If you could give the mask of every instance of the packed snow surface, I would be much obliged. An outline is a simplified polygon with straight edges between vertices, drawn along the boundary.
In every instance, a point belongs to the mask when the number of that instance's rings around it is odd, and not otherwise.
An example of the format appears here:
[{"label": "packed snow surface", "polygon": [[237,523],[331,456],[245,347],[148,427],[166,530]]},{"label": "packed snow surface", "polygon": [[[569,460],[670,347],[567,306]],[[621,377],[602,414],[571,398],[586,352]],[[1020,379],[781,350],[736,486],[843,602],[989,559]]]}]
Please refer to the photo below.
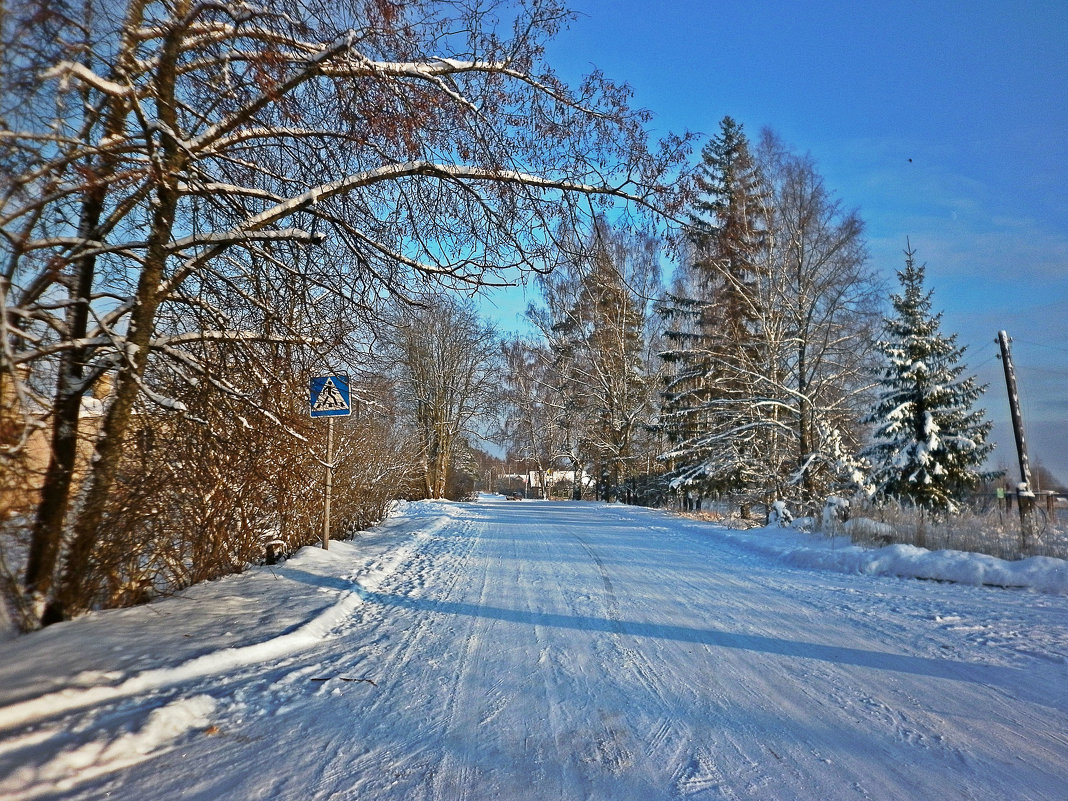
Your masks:
[{"label": "packed snow surface", "polygon": [[1068,601],[1062,561],[1001,564],[962,554],[928,554],[900,546],[871,552],[785,530],[737,532],[651,510],[590,503],[512,502],[484,495],[477,504],[417,503],[357,540],[304,550],[281,566],[257,568],[142,607],[96,614],[3,643],[0,659],[0,799],[405,799],[1047,799],[1068,800]]}]

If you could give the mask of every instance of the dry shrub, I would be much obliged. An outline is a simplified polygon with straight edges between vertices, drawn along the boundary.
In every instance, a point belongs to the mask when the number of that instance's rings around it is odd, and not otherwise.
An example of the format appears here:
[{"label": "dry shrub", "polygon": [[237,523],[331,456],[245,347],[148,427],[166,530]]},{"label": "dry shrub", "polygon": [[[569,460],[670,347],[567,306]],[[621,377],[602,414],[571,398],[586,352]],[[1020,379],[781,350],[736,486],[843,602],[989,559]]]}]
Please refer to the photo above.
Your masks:
[{"label": "dry shrub", "polygon": [[[274,391],[275,397],[296,399],[276,406],[269,416],[255,413],[214,391],[188,392],[181,398],[190,410],[183,416],[144,409],[128,447],[104,523],[104,532],[88,569],[86,608],[130,605],[200,582],[236,572],[268,560],[268,543],[282,556],[322,539],[327,420],[311,420],[301,402],[307,391],[300,385]],[[331,538],[343,539],[381,519],[411,465],[402,459],[405,441],[380,414],[336,419]]]},{"label": "dry shrub", "polygon": [[[416,469],[418,448],[386,406],[381,406],[370,412],[363,410],[360,415],[336,420],[335,445],[331,537],[345,539],[383,519],[391,503],[399,497],[410,497],[415,487],[409,486]],[[321,492],[317,489],[313,496],[321,508]],[[325,477],[321,468],[318,473],[320,486]],[[315,441],[322,443],[323,437],[320,430]]]},{"label": "dry shrub", "polygon": [[255,415],[226,417],[227,409],[208,403],[202,408],[190,407],[196,418],[144,412],[126,451],[86,582],[89,606],[121,606],[140,602],[154,595],[236,572],[264,559],[266,539],[282,539],[289,550],[309,541],[312,528],[306,501],[312,481],[311,459],[299,457],[304,448],[279,426]]}]

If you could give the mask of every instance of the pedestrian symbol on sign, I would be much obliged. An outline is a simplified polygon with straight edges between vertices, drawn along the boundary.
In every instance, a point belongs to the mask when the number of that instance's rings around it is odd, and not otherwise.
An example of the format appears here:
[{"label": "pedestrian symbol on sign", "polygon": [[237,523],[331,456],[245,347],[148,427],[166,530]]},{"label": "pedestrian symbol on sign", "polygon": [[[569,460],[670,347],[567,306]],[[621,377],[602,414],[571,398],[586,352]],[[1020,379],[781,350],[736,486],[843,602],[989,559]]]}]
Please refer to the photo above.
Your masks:
[{"label": "pedestrian symbol on sign", "polygon": [[347,375],[316,376],[310,380],[309,388],[310,392],[310,417],[318,417],[345,416],[351,413],[350,393]]}]

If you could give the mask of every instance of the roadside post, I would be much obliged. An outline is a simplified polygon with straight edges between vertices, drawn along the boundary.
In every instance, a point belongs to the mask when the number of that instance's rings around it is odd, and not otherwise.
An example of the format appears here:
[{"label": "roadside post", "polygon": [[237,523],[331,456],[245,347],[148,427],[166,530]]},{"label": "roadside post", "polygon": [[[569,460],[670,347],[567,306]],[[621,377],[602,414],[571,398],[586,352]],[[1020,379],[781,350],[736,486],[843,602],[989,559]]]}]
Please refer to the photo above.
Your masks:
[{"label": "roadside post", "polygon": [[998,341],[1005,374],[1011,418],[1018,454],[1020,474],[1020,481],[1017,487],[1017,503],[1021,520],[1021,553],[1026,556],[1035,541],[1035,523],[1034,518],[1035,496],[1032,489],[1030,469],[1014,366],[1011,357],[1009,345],[1010,339],[1006,331],[998,331]]},{"label": "roadside post", "polygon": [[326,417],[328,421],[325,485],[324,514],[322,545],[324,550],[329,548],[330,530],[332,482],[334,467],[333,440],[333,421],[334,417],[351,415],[351,400],[348,374],[334,374],[310,378],[309,386],[309,410],[311,418]]}]

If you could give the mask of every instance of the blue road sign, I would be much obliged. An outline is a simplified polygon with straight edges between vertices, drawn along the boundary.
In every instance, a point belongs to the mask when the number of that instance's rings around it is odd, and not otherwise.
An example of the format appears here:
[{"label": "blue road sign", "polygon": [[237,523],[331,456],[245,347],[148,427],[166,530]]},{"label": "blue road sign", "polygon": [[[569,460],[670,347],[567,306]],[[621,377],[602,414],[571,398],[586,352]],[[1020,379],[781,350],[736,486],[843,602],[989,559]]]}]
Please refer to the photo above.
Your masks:
[{"label": "blue road sign", "polygon": [[310,397],[310,416],[314,418],[319,417],[345,416],[351,413],[349,380],[346,374],[312,377],[309,385]]}]

